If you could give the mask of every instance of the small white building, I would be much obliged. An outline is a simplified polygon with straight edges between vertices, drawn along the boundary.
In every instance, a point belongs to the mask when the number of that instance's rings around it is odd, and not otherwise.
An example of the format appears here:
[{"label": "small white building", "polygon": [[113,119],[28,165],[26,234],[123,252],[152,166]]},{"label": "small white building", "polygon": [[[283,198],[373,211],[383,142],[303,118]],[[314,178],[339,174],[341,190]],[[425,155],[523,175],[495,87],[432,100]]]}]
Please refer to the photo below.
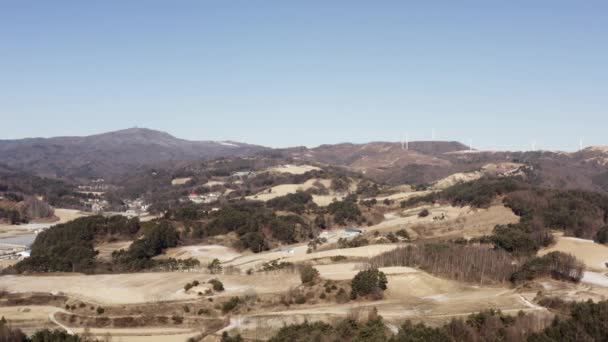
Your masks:
[{"label": "small white building", "polygon": [[345,235],[346,235],[349,237],[355,237],[360,235],[364,232],[363,231],[359,229],[348,228],[344,230]]},{"label": "small white building", "polygon": [[31,253],[31,250],[25,250],[17,253],[16,254],[20,260],[22,260],[30,257]]}]

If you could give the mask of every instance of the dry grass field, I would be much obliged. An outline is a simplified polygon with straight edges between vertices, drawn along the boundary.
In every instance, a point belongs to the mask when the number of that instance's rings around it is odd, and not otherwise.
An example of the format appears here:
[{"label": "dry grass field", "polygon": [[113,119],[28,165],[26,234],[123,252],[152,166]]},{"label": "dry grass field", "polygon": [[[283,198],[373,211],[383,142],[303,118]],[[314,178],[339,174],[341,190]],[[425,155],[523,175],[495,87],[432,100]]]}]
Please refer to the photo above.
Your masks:
[{"label": "dry grass field", "polygon": [[583,262],[588,270],[608,272],[608,268],[605,263],[608,263],[608,246],[595,243],[591,240],[587,240],[564,236],[561,234],[555,234],[556,242],[555,244],[539,251],[538,255],[544,255],[553,251],[558,251],[568,253],[573,255]]},{"label": "dry grass field", "polygon": [[[81,314],[78,310],[66,312],[62,305],[14,305],[0,308],[0,314],[11,318],[11,322],[27,331],[33,331],[33,327],[60,327],[76,333],[86,333],[102,338],[110,334],[114,340],[135,342],[144,341],[183,341],[203,333],[208,335],[204,341],[218,341],[222,331],[238,332],[247,338],[267,338],[286,324],[319,320],[334,322],[349,317],[365,317],[375,308],[393,331],[406,319],[436,325],[489,308],[501,309],[503,313],[516,315],[520,310],[551,316],[548,311],[533,302],[538,290],[570,300],[608,298],[608,285],[602,286],[601,264],[608,259],[608,248],[588,241],[557,236],[557,244],[539,252],[543,254],[556,250],[572,253],[585,262],[591,272],[586,275],[590,281],[574,284],[541,279],[529,288],[516,288],[508,284],[491,286],[467,283],[441,278],[413,267],[387,267],[379,269],[387,275],[388,287],[381,300],[364,299],[341,301],[316,299],[302,304],[282,304],[283,296],[293,296],[294,291],[309,291],[301,282],[298,272],[293,268],[264,272],[258,271],[263,264],[276,260],[296,265],[311,264],[319,271],[320,284],[328,281],[348,287],[352,278],[361,270],[367,267],[366,259],[402,246],[407,243],[375,244],[353,248],[336,248],[337,239],[348,236],[343,228],[321,233],[327,242],[309,253],[306,242],[256,254],[238,251],[220,244],[230,245],[218,238],[210,245],[181,246],[169,249],[158,258],[197,259],[203,264],[199,270],[188,272],[154,272],[127,274],[105,274],[93,275],[71,274],[0,276],[0,289],[13,294],[52,294],[66,296],[70,303],[86,302],[88,306],[103,306],[109,312],[105,317],[112,318],[128,313],[137,317],[157,311],[169,316],[180,315],[188,319],[201,319],[192,312],[183,312],[181,306],[215,305],[214,317],[220,319],[221,326],[212,331],[201,331],[192,324],[159,326],[154,324],[134,327],[100,326],[85,330],[82,326],[65,318],[67,314]],[[495,225],[518,222],[519,218],[503,205],[497,203],[486,209],[440,205],[422,206],[406,210],[387,206],[384,222],[362,229],[368,239],[376,231],[384,235],[404,228],[416,239],[471,237],[489,234]],[[225,315],[221,314],[220,304],[233,296],[253,298],[248,309]],[[274,187],[270,193],[257,195],[266,199],[313,186],[319,181],[325,186],[330,181],[314,179],[299,185],[290,184]],[[129,247],[130,241],[98,245],[99,257],[108,261],[113,250]],[[226,291],[200,295],[212,286],[206,282],[215,277],[223,283]],[[210,274],[204,265],[216,258],[220,260],[225,272],[221,274]],[[196,280],[201,284],[185,292],[184,285]],[[422,209],[428,209],[431,214],[425,218],[417,216]],[[417,192],[402,192],[394,196],[409,196]]]},{"label": "dry grass field", "polygon": [[171,181],[171,184],[174,186],[183,185],[187,183],[191,180],[192,180],[192,177],[185,177],[181,178],[176,178]]},{"label": "dry grass field", "polygon": [[282,274],[224,275],[213,275],[205,273],[189,272],[174,272],[170,273],[143,273],[121,274],[92,275],[32,276],[6,276],[0,277],[0,288],[13,293],[39,292],[56,294],[61,293],[95,303],[104,304],[131,304],[164,301],[192,300],[198,297],[196,292],[192,291],[186,293],[183,288],[185,284],[198,280],[201,284],[213,278],[218,278],[223,282],[226,291],[221,292],[221,296],[238,296],[254,290],[257,294],[282,292],[292,286],[298,285],[299,279],[298,275]]},{"label": "dry grass field", "polygon": [[[490,234],[496,225],[501,224],[515,223],[519,221],[519,217],[500,203],[486,208],[456,207],[448,205],[440,206],[423,206],[411,209],[402,210],[385,214],[385,220],[378,224],[365,228],[366,231],[377,231],[384,233],[401,229],[406,229],[412,238],[461,237],[468,238]],[[418,213],[425,209],[429,210],[429,216],[419,218]]]},{"label": "dry grass field", "polygon": [[280,173],[299,174],[303,174],[307,172],[317,170],[322,170],[318,167],[317,167],[309,165],[283,165],[272,168],[271,168],[267,171]]}]

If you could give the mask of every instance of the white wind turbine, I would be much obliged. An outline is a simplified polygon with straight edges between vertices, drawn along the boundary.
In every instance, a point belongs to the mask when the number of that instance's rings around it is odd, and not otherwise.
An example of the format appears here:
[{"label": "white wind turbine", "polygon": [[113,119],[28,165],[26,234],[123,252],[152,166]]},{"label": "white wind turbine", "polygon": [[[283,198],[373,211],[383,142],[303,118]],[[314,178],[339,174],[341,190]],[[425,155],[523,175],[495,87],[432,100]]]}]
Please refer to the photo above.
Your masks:
[{"label": "white wind turbine", "polygon": [[401,149],[404,150],[409,150],[409,141],[408,134],[407,132],[402,136],[401,143]]}]

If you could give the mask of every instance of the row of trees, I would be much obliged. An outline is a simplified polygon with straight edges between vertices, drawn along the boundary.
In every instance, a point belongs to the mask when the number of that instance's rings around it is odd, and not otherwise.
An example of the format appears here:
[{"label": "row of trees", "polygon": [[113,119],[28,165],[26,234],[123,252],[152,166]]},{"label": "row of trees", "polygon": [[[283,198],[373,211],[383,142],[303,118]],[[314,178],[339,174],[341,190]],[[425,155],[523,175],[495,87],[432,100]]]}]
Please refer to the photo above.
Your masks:
[{"label": "row of trees", "polygon": [[373,267],[401,266],[418,267],[430,273],[459,281],[481,283],[501,283],[509,281],[516,283],[534,279],[539,277],[550,276],[556,279],[577,282],[582,278],[584,271],[584,264],[571,255],[560,252],[553,252],[541,257],[533,257],[525,260],[519,267],[510,254],[500,250],[492,249],[482,245],[464,245],[453,243],[427,243],[398,248],[375,257],[370,260]]},{"label": "row of trees", "polygon": [[508,281],[516,268],[510,255],[504,251],[491,249],[485,246],[463,245],[448,243],[426,243],[424,244],[412,245],[399,248],[384,253],[371,259],[370,262],[373,267],[403,266],[418,267],[430,273],[459,281],[481,283],[500,283]]},{"label": "row of trees", "polygon": [[393,334],[375,310],[369,313],[367,321],[358,321],[354,319],[343,320],[334,325],[319,322],[296,324],[283,327],[269,341],[276,342],[331,342],[335,341],[382,342],[468,342],[491,341],[519,342],[523,341],[534,342],[577,342],[584,341],[593,342],[608,341],[608,300],[597,303],[590,302],[570,304],[569,310],[563,315],[559,315],[552,321],[545,315],[526,314],[522,312],[515,316],[506,315],[497,310],[488,310],[470,315],[464,319],[453,319],[448,323],[438,327],[431,327],[422,323],[414,324],[408,321],[401,325],[397,333]]},{"label": "row of trees", "polygon": [[79,335],[70,335],[64,331],[43,329],[36,332],[30,337],[26,335],[19,329],[10,327],[6,319],[3,316],[0,320],[0,341],[7,342],[77,342],[84,341]]},{"label": "row of trees", "polygon": [[26,223],[34,219],[53,217],[54,211],[47,203],[30,196],[25,197],[13,194],[13,199],[17,199],[19,201],[4,207],[0,207],[0,221],[3,220],[11,224]]}]

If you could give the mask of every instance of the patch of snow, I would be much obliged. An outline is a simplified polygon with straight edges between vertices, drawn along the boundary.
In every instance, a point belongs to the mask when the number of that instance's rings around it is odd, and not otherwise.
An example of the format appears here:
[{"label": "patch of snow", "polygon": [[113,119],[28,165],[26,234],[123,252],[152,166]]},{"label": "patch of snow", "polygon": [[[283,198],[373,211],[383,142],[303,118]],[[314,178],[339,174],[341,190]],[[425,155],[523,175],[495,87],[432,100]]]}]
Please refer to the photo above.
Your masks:
[{"label": "patch of snow", "polygon": [[240,146],[229,142],[221,141],[220,142],[216,142],[219,144],[225,146],[234,147],[238,147]]},{"label": "patch of snow", "polygon": [[603,287],[608,287],[608,276],[605,275],[600,273],[595,272],[585,271],[583,277],[581,281],[585,283]]},{"label": "patch of snow", "polygon": [[573,237],[563,237],[563,239],[568,240],[580,242],[589,243],[595,243],[594,241],[589,239],[585,239]]}]

